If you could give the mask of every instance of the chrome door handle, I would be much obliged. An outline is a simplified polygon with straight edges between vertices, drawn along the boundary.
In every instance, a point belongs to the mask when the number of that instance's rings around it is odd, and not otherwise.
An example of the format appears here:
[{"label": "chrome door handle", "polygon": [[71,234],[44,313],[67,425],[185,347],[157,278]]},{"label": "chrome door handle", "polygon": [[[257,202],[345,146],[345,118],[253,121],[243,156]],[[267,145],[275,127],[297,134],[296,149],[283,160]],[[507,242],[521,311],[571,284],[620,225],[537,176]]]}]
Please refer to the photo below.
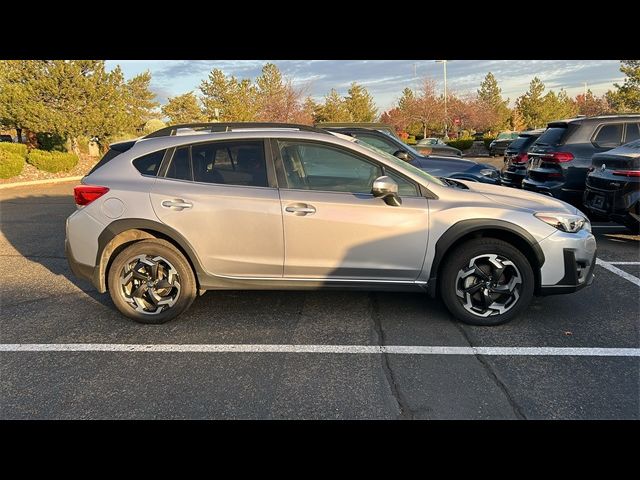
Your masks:
[{"label": "chrome door handle", "polygon": [[166,208],[176,209],[176,210],[180,211],[183,209],[192,208],[193,204],[189,202],[187,202],[181,199],[178,199],[174,200],[166,200],[162,201],[161,205]]},{"label": "chrome door handle", "polygon": [[294,204],[286,207],[285,210],[287,212],[292,213],[297,216],[303,216],[308,214],[312,214],[316,212],[316,208],[311,205],[303,204]]}]

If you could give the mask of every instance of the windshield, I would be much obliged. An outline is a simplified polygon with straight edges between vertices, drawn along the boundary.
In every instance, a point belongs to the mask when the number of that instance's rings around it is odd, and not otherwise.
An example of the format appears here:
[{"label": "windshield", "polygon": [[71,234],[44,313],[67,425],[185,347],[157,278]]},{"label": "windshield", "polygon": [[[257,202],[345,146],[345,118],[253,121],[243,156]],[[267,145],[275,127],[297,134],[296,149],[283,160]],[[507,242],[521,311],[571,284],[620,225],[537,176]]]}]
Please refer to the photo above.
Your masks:
[{"label": "windshield", "polygon": [[404,169],[417,175],[427,181],[442,186],[446,184],[437,178],[403,160],[400,159],[386,152],[363,141],[356,139],[355,143],[383,157],[402,169]]}]

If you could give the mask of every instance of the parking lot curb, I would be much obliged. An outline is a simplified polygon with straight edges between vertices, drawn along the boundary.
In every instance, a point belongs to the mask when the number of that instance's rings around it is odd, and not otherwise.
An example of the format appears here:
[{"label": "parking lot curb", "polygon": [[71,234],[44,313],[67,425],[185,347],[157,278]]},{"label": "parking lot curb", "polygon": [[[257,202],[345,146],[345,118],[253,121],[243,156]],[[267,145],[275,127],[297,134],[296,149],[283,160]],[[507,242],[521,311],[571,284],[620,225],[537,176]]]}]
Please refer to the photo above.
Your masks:
[{"label": "parking lot curb", "polygon": [[29,181],[23,182],[19,182],[4,184],[0,184],[0,190],[5,189],[24,186],[38,185],[42,184],[55,183],[61,183],[80,180],[85,176],[75,176],[73,177],[68,177],[49,179]]}]

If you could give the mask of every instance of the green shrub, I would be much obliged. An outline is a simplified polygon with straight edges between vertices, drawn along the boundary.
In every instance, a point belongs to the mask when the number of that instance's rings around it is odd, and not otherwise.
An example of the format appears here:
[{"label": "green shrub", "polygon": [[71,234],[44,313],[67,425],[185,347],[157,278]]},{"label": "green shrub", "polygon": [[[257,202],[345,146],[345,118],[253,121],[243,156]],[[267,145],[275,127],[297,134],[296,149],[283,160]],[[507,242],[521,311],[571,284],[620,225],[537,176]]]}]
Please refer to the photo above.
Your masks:
[{"label": "green shrub", "polygon": [[449,146],[456,148],[463,151],[469,149],[473,144],[473,139],[460,139],[458,140],[454,140],[446,142]]},{"label": "green shrub", "polygon": [[49,152],[35,149],[29,152],[27,158],[27,162],[39,169],[42,170],[53,173],[62,172],[67,172],[77,165],[78,161],[78,157],[72,153],[54,152]]},{"label": "green shrub", "polygon": [[16,154],[20,156],[24,159],[26,159],[27,153],[27,145],[20,143],[16,143],[0,142],[0,151],[2,151]]},{"label": "green shrub", "polygon": [[82,154],[87,155],[89,154],[89,144],[91,140],[90,137],[86,136],[79,136],[76,138],[78,149]]},{"label": "green shrub", "polygon": [[496,137],[483,137],[484,144],[486,149],[489,150],[490,144]]},{"label": "green shrub", "polygon": [[143,133],[146,135],[156,131],[162,128],[166,127],[166,125],[162,120],[156,119],[149,119],[145,124],[143,128]]},{"label": "green shrub", "polygon": [[4,150],[0,150],[0,178],[4,178],[3,179],[15,177],[21,173],[25,163],[24,157],[17,153],[12,152]]},{"label": "green shrub", "polygon": [[36,137],[40,150],[51,151],[67,152],[66,143],[66,139],[60,135],[56,134],[48,133],[36,133]]}]

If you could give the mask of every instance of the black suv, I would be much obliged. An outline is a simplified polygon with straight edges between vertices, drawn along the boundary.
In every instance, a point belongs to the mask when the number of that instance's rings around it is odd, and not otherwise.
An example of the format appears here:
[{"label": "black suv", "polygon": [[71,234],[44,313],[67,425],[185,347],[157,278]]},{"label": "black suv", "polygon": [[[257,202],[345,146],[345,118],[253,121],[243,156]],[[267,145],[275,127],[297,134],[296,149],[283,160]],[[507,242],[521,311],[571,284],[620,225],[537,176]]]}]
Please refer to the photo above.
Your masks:
[{"label": "black suv", "polygon": [[504,164],[501,176],[502,185],[517,188],[521,188],[521,184],[527,173],[528,151],[529,149],[545,130],[542,129],[521,132],[518,136],[507,148],[504,155]]},{"label": "black suv", "polygon": [[523,189],[534,191],[555,197],[578,206],[581,204],[585,185],[586,176],[591,165],[591,159],[594,154],[606,151],[639,138],[640,124],[640,114],[574,118],[552,122],[529,150],[529,160],[527,176],[522,182]]},{"label": "black suv", "polygon": [[321,123],[315,126],[331,131],[359,139],[377,148],[406,161],[436,177],[443,177],[478,182],[499,185],[500,181],[499,171],[495,167],[456,157],[440,156],[424,156],[395,136],[375,127],[371,128],[351,127],[328,127]]},{"label": "black suv", "polygon": [[592,171],[587,175],[584,197],[584,205],[589,211],[606,216],[611,220],[624,225],[636,233],[640,231],[640,139],[606,152],[594,155],[592,161]]}]

